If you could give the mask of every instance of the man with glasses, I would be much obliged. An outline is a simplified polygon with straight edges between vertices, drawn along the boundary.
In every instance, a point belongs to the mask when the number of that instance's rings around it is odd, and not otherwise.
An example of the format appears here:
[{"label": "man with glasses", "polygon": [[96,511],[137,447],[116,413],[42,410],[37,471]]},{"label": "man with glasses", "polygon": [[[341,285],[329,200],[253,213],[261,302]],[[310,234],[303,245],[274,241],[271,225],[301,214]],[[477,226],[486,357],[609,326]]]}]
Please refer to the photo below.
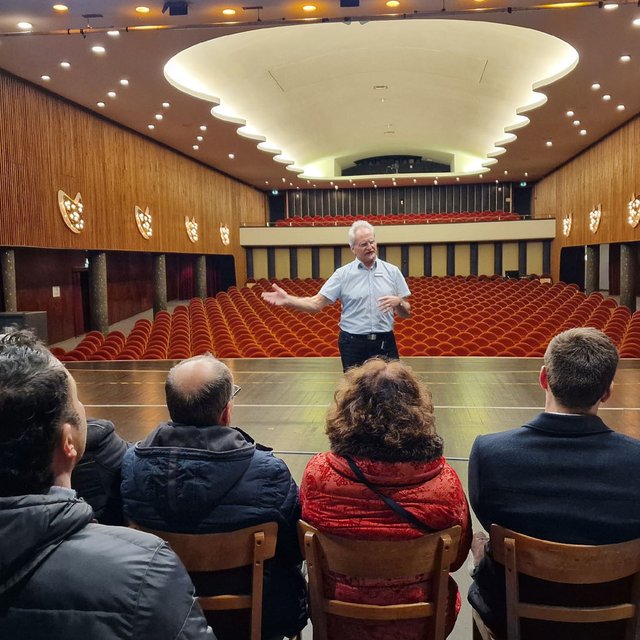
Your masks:
[{"label": "man with glasses", "polygon": [[[305,587],[299,565],[301,561],[296,535],[296,525],[300,515],[298,488],[284,462],[241,430],[231,426],[234,398],[240,389],[233,381],[231,372],[225,364],[208,354],[184,360],[170,370],[165,385],[166,400],[171,420],[163,423],[125,454],[122,467],[122,494],[125,517],[146,528],[195,534],[231,531],[272,521],[279,525],[276,558],[266,562],[263,607],[263,640],[295,636],[306,624]],[[197,574],[193,576],[198,595],[216,595],[216,591],[226,593],[237,584],[239,593],[245,587],[243,577],[233,575],[222,577],[210,576],[199,578]],[[218,639],[249,637],[242,630],[243,618],[228,629],[224,620],[207,617]]]},{"label": "man with glasses", "polygon": [[410,317],[410,304],[406,298],[411,294],[402,273],[396,266],[379,259],[373,226],[365,221],[357,221],[351,227],[348,235],[350,248],[356,257],[354,261],[336,270],[315,296],[303,297],[292,296],[274,283],[272,292],[262,292],[262,298],[272,304],[314,314],[340,298],[342,307],[338,345],[344,371],[351,367],[360,365],[372,356],[384,356],[390,359],[399,359],[393,330],[395,314],[403,318]]}]

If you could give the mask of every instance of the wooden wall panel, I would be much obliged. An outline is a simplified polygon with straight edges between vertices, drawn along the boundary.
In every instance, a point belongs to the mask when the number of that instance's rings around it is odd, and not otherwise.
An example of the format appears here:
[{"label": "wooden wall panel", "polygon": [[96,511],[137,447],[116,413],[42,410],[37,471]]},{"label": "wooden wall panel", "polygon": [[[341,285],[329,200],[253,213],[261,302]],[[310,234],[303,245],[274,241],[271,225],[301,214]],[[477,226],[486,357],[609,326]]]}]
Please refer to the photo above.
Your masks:
[{"label": "wooden wall panel", "polygon": [[[0,73],[0,186],[3,196],[2,223],[0,227],[0,245],[129,251],[235,255],[238,283],[246,281],[246,260],[238,239],[240,225],[265,225],[268,204],[264,194],[200,164],[53,96],[8,74]],[[72,197],[78,192],[82,193],[86,226],[82,234],[73,234],[65,226],[58,210],[57,193],[60,188]],[[134,217],[134,205],[151,208],[154,236],[147,241],[138,233]],[[189,242],[184,226],[184,215],[195,216],[199,226],[199,242]],[[231,245],[223,246],[220,235],[220,224],[230,227]]]},{"label": "wooden wall panel", "polygon": [[541,275],[543,272],[543,242],[531,242],[527,244],[527,274],[536,274]]},{"label": "wooden wall panel", "polygon": [[[73,270],[84,268],[86,253],[82,251],[43,250],[29,248],[17,248],[15,252],[16,272],[17,306],[20,311],[47,311],[49,343],[60,341],[74,335],[74,317]],[[55,286],[60,288],[60,297],[52,297],[52,289]]]},{"label": "wooden wall panel", "polygon": [[[552,275],[556,281],[559,276],[559,257],[562,247],[640,241],[640,224],[635,230],[626,222],[628,214],[627,206],[633,192],[640,193],[640,118],[636,117],[623,127],[613,133],[538,183],[534,188],[533,217],[555,217],[557,228],[556,238],[552,247]],[[597,233],[592,233],[588,227],[588,215],[593,205],[602,204],[602,219]],[[572,226],[570,235],[566,238],[562,232],[562,217],[572,213]]]},{"label": "wooden wall panel", "polygon": [[153,307],[153,258],[151,254],[129,252],[107,253],[107,277],[109,325],[142,312]]}]

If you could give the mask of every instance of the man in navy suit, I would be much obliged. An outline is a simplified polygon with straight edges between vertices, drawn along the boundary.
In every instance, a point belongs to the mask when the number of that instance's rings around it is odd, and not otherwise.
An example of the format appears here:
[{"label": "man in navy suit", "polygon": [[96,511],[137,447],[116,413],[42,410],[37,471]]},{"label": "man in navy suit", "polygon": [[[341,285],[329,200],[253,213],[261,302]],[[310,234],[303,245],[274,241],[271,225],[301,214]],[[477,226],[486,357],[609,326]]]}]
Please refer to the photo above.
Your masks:
[{"label": "man in navy suit", "polygon": [[[533,537],[571,544],[608,544],[640,538],[640,441],[610,430],[597,415],[600,405],[609,399],[619,358],[616,348],[606,335],[594,328],[579,328],[562,332],[550,342],[539,377],[540,384],[545,393],[545,411],[523,426],[509,431],[479,436],[474,443],[469,460],[469,495],[472,508],[486,531],[494,523]],[[499,632],[505,628],[504,568],[494,563],[488,550],[472,572],[474,580],[469,592],[469,600],[489,627]],[[476,539],[475,557],[482,555],[482,542]]]}]

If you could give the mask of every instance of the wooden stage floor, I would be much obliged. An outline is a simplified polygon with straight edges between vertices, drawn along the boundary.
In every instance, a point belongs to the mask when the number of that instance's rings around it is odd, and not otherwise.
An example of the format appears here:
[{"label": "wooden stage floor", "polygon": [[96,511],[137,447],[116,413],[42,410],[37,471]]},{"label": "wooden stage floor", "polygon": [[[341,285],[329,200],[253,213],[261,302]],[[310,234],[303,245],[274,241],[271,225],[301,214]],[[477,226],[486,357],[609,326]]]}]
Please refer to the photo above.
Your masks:
[{"label": "wooden stage floor", "polygon": [[[475,436],[520,426],[543,409],[544,395],[538,384],[538,373],[543,360],[536,358],[436,358],[417,357],[402,359],[413,368],[432,392],[438,431],[445,441],[445,455],[458,473],[466,489],[468,456]],[[285,358],[281,359],[238,359],[225,361],[231,369],[235,380],[242,388],[235,401],[233,423],[248,432],[258,441],[273,448],[276,454],[286,461],[295,479],[299,482],[306,463],[314,453],[329,449],[323,425],[326,411],[342,373],[338,358]],[[122,437],[132,442],[141,439],[160,422],[168,419],[164,396],[164,380],[174,361],[66,362],[77,383],[80,400],[85,404],[88,416],[111,419]],[[601,408],[600,415],[609,427],[640,439],[640,360],[623,360],[619,366],[611,400]],[[470,580],[464,566],[454,575],[463,595],[463,608],[450,640],[461,640],[471,638],[470,606],[466,603],[466,593]]]}]

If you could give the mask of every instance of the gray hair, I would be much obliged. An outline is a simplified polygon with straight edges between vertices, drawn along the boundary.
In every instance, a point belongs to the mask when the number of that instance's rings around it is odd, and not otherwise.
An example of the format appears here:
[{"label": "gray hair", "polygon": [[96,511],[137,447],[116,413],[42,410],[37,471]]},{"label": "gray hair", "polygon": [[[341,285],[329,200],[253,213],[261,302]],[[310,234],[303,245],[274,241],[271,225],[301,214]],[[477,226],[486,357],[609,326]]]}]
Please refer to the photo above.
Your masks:
[{"label": "gray hair", "polygon": [[365,229],[370,231],[375,237],[375,231],[373,226],[368,222],[364,220],[358,220],[352,224],[348,232],[348,236],[349,246],[353,249],[355,242],[355,238],[356,232],[360,229]]}]

